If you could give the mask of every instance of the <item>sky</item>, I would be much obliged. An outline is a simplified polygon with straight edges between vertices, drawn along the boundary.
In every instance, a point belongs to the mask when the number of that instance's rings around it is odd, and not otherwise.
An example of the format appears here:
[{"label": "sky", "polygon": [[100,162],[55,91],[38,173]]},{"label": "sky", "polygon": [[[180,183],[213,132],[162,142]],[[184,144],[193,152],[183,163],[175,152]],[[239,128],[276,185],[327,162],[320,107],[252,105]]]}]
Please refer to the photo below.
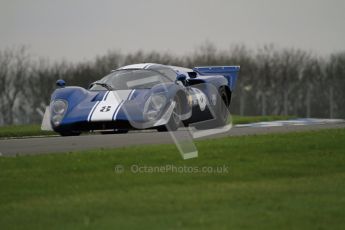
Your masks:
[{"label": "sky", "polygon": [[78,61],[89,60],[98,55],[102,55],[111,50],[117,50],[123,53],[134,52],[138,50],[166,52],[178,55],[184,55],[192,52],[207,41],[215,44],[217,48],[225,50],[234,44],[243,44],[254,49],[265,44],[274,44],[280,47],[300,48],[321,55],[327,55],[331,53],[345,50],[345,0],[211,0],[72,0],[0,0],[0,49],[24,45],[28,47],[31,54],[38,57],[47,57],[52,60],[59,60]]}]

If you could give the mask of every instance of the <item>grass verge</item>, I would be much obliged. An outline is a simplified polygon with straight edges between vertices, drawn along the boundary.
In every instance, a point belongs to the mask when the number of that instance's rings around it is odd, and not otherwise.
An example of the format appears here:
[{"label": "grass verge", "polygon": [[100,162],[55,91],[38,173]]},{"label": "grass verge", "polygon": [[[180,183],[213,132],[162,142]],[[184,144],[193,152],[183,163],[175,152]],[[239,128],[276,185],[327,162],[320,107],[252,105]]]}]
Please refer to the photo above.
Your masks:
[{"label": "grass verge", "polygon": [[15,137],[35,136],[47,135],[51,135],[55,134],[54,132],[50,131],[42,131],[40,125],[12,125],[10,126],[4,126],[0,127],[0,138]]},{"label": "grass verge", "polygon": [[[173,229],[181,228],[192,229],[342,229],[345,224],[345,129],[256,136],[234,137],[200,141],[196,143],[199,150],[199,158],[183,161],[173,145],[161,145],[125,148],[108,150],[104,149],[71,153],[30,156],[24,156],[9,158],[0,157],[0,225],[2,229]],[[170,166],[179,167],[228,167],[228,173],[187,172],[135,173],[130,170],[136,168],[132,165],[149,168]],[[125,170],[121,173],[114,170],[117,164]]]},{"label": "grass verge", "polygon": [[258,122],[274,121],[283,120],[287,120],[297,118],[294,116],[283,116],[279,115],[263,116],[242,116],[234,115],[232,116],[233,120],[233,123],[236,124],[244,124]]}]

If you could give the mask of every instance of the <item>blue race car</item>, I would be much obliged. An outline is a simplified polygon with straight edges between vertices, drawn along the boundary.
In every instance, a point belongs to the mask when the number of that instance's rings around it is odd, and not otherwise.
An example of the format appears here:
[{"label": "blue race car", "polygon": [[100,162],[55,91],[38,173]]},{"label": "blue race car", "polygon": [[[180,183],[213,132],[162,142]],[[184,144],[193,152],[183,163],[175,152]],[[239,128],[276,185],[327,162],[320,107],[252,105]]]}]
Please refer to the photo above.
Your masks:
[{"label": "blue race car", "polygon": [[175,130],[182,125],[186,126],[206,120],[215,119],[215,126],[222,126],[228,123],[229,116],[228,109],[230,105],[231,97],[240,67],[236,66],[196,67],[192,69],[165,65],[144,63],[126,66],[115,70],[103,78],[91,84],[88,89],[74,86],[66,87],[63,80],[56,81],[58,88],[54,91],[51,97],[50,107],[47,109],[43,123],[47,124],[56,132],[63,136],[77,135],[87,131],[100,131],[104,133],[124,133],[134,129],[156,129],[160,131]]}]

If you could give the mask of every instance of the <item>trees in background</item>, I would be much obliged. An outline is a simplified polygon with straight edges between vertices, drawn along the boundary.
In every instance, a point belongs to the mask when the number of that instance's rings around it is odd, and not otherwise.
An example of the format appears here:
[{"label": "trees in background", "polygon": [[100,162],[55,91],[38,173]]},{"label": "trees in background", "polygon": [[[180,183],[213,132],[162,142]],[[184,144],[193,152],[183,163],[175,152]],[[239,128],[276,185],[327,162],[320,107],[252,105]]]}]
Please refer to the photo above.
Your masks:
[{"label": "trees in background", "polygon": [[55,80],[60,79],[65,79],[68,85],[76,85],[84,87],[106,75],[112,70],[124,65],[145,62],[158,63],[189,67],[211,65],[240,65],[241,69],[231,106],[231,113],[245,115],[293,115],[301,117],[334,117],[345,118],[344,102],[345,94],[345,52],[336,53],[326,58],[320,58],[308,52],[297,49],[278,49],[271,44],[254,51],[249,49],[243,45],[236,45],[225,51],[219,50],[211,43],[206,43],[194,52],[183,57],[178,57],[167,53],[149,52],[140,51],[126,55],[117,51],[111,51],[90,61],[81,62],[76,64],[68,63],[63,61],[52,63],[45,59],[34,60],[28,53],[26,48],[22,47],[0,51],[0,125],[19,123],[40,123],[42,110],[49,103],[51,94],[55,88]]},{"label": "trees in background", "polygon": [[24,117],[26,112],[25,107],[26,98],[24,96],[23,91],[23,87],[26,82],[31,70],[30,68],[31,66],[30,60],[25,47],[21,47],[19,48],[11,49],[7,49],[3,51],[0,51],[0,114],[0,122],[4,124],[11,124],[15,122],[15,118],[20,118]]},{"label": "trees in background", "polygon": [[324,79],[324,83],[325,95],[328,100],[328,107],[329,117],[332,118],[342,116],[344,116],[344,102],[345,80],[345,52],[339,53],[331,55],[330,59],[327,61],[326,66],[324,73],[325,77]]}]

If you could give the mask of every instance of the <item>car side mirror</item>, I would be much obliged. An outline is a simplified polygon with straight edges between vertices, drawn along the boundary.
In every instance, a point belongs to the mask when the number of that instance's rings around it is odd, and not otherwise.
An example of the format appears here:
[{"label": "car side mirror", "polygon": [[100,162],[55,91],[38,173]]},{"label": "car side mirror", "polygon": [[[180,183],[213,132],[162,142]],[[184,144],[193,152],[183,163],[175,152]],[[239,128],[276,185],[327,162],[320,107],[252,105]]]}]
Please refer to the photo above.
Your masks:
[{"label": "car side mirror", "polygon": [[64,80],[60,79],[56,81],[56,86],[60,88],[64,88],[66,86],[66,82]]},{"label": "car side mirror", "polygon": [[89,84],[88,89],[92,89],[91,88],[94,84],[96,82],[91,82],[93,83]]},{"label": "car side mirror", "polygon": [[183,83],[183,85],[186,85],[186,81],[187,77],[183,74],[179,74],[176,78],[176,83],[179,81]]},{"label": "car side mirror", "polygon": [[191,78],[197,78],[197,73],[193,71],[194,72],[188,72],[188,76]]}]

